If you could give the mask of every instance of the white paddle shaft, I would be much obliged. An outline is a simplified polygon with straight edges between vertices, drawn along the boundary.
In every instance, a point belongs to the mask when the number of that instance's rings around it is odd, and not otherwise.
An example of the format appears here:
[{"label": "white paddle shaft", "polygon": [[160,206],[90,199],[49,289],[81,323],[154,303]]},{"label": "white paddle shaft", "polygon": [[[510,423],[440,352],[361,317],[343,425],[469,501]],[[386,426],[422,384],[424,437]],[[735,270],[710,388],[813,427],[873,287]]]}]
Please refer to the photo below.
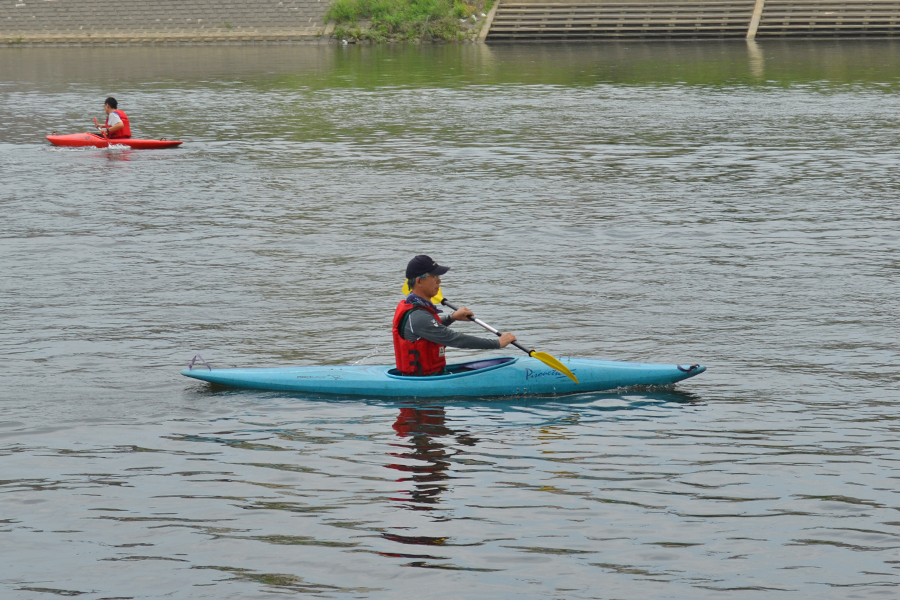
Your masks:
[{"label": "white paddle shaft", "polygon": [[[489,331],[500,337],[502,334],[500,331],[486,323],[472,316],[469,320],[479,325]],[[514,346],[515,346],[529,355],[534,352],[534,350],[530,350],[517,342],[512,342]],[[444,298],[441,303],[454,310],[454,311],[459,309]]]}]

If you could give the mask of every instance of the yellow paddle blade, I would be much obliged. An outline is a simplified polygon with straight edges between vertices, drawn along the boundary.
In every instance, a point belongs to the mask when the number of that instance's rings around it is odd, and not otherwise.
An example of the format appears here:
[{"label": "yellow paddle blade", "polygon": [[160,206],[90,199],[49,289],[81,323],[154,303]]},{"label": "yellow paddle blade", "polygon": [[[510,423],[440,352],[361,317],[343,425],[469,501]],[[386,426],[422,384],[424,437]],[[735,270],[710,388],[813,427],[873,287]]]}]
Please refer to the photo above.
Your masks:
[{"label": "yellow paddle blade", "polygon": [[[442,290],[439,287],[438,293],[431,300],[434,305],[439,305],[443,299]],[[404,295],[408,295],[411,291],[408,286],[408,282],[404,282],[402,292]]]},{"label": "yellow paddle blade", "polygon": [[569,369],[553,356],[543,352],[532,351],[529,356],[539,360],[550,367],[564,374],[576,383],[579,383],[576,377]]}]

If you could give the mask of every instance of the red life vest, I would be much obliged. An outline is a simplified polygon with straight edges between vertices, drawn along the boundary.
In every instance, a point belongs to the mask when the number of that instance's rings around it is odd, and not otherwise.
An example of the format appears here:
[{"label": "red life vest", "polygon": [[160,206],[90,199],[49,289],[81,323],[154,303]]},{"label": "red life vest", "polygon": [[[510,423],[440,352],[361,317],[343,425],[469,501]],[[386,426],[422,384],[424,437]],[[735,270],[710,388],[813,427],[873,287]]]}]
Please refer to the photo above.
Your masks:
[{"label": "red life vest", "polygon": [[405,321],[404,316],[412,310],[424,310],[430,313],[439,321],[439,316],[435,308],[413,304],[404,298],[397,306],[393,320],[392,330],[396,365],[398,370],[405,375],[432,375],[442,372],[447,364],[444,354],[444,346],[421,338],[411,342],[402,337],[400,327]]},{"label": "red life vest", "polygon": [[[131,138],[131,134],[130,125],[127,115],[121,110],[113,110],[112,112],[116,113],[121,119],[123,124],[123,128],[113,134],[109,135],[110,138]],[[106,122],[107,126],[109,121],[109,116],[107,116]]]}]

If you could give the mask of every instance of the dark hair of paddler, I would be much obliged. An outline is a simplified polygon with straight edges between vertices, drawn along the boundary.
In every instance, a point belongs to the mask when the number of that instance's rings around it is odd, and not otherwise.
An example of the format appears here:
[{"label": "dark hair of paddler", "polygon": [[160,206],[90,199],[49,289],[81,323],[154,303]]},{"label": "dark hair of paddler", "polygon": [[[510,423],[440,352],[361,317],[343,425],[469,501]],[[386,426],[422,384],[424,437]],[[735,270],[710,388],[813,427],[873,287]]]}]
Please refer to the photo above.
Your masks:
[{"label": "dark hair of paddler", "polygon": [[105,104],[109,105],[113,110],[117,109],[117,100],[113,97],[109,97],[105,100]]}]

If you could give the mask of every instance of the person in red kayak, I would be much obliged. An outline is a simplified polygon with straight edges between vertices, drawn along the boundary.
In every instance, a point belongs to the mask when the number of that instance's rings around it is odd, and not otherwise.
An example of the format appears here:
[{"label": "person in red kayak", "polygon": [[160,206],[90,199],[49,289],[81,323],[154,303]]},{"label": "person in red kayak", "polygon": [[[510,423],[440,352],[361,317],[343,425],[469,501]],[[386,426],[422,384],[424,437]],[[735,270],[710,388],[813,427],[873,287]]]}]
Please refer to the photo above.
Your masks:
[{"label": "person in red kayak", "polygon": [[512,333],[504,333],[497,339],[485,339],[452,331],[447,327],[457,320],[468,320],[474,313],[464,306],[451,314],[442,316],[431,300],[440,291],[441,277],[450,267],[440,266],[427,255],[418,255],[409,262],[406,271],[410,294],[398,304],[394,314],[392,330],[397,370],[404,375],[417,376],[438,375],[444,372],[446,365],[444,350],[446,346],[467,349],[496,349],[505,347],[517,339]]},{"label": "person in red kayak", "polygon": [[117,100],[112,97],[108,97],[105,102],[104,109],[107,115],[105,125],[99,127],[102,133],[107,137],[111,139],[124,138],[131,138],[130,124],[127,116],[124,111],[117,109]]}]

